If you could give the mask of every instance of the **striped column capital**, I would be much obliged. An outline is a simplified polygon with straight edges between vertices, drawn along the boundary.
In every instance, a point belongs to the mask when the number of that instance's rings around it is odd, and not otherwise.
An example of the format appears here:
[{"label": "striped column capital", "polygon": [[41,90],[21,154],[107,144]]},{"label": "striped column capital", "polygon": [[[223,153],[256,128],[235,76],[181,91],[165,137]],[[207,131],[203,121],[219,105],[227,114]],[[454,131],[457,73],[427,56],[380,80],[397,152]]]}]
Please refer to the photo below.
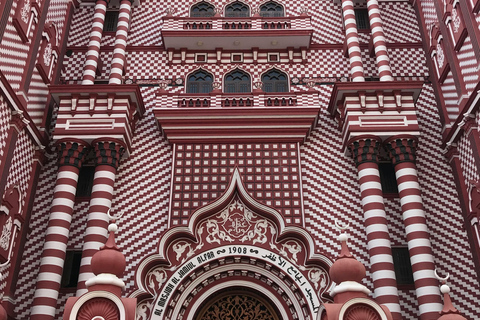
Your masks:
[{"label": "striped column capital", "polygon": [[384,142],[385,147],[390,157],[393,164],[396,165],[403,162],[411,162],[415,163],[416,157],[416,148],[418,140],[415,136],[405,135],[400,136],[395,136],[388,139]]},{"label": "striped column capital", "polygon": [[82,140],[78,139],[70,139],[66,140],[60,140],[56,143],[58,155],[59,166],[67,165],[76,167],[77,168],[81,168],[83,162],[89,150],[89,144]]},{"label": "striped column capital", "polygon": [[101,138],[93,141],[92,144],[94,148],[95,154],[95,166],[104,165],[108,165],[113,167],[117,169],[122,156],[126,148],[125,144],[120,140],[105,138]]},{"label": "striped column capital", "polygon": [[381,142],[381,138],[373,135],[361,136],[350,139],[347,143],[347,146],[357,167],[364,163],[371,162],[378,163],[378,153]]}]

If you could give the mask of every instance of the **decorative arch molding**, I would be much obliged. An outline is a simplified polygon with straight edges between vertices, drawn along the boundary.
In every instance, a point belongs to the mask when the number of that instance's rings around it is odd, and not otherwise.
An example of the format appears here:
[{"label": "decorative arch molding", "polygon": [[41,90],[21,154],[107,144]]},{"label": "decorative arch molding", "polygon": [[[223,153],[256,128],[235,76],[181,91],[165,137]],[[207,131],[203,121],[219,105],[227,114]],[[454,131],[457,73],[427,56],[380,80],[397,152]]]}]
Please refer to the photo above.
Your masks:
[{"label": "decorative arch molding", "polygon": [[[135,278],[137,289],[131,296],[139,300],[138,306],[142,306],[145,319],[181,319],[181,315],[190,309],[177,301],[195,301],[196,297],[190,296],[191,292],[197,292],[202,283],[212,283],[216,286],[226,281],[222,274],[241,265],[238,269],[240,280],[252,281],[256,275],[262,278],[263,283],[284,283],[281,290],[288,293],[287,301],[298,301],[292,304],[296,313],[300,315],[299,319],[315,317],[322,304],[331,299],[327,292],[333,285],[327,273],[333,261],[326,255],[315,253],[315,244],[309,233],[301,227],[293,226],[286,226],[282,215],[276,210],[259,202],[251,196],[243,183],[239,170],[235,168],[226,191],[215,201],[198,209],[192,214],[188,225],[171,228],[159,239],[158,252],[143,259],[137,269]],[[267,286],[263,290],[275,295],[273,286]],[[196,286],[190,287],[191,283],[198,281],[204,279]],[[155,296],[153,304],[148,305],[147,301],[151,301]],[[221,269],[228,264],[228,269]]]},{"label": "decorative arch molding", "polygon": [[[110,306],[115,305],[117,309],[116,312],[118,312],[118,320],[123,320],[127,319],[125,307],[120,298],[114,294],[110,292],[106,291],[92,291],[85,294],[78,298],[72,307],[67,319],[70,320],[77,320],[82,307],[88,304],[97,300],[99,301],[101,305],[105,307],[104,311],[108,312],[112,311]],[[99,313],[98,316],[102,316]],[[101,306],[99,309],[102,310]]]},{"label": "decorative arch molding", "polygon": [[[222,78],[222,84],[223,92],[228,94],[229,93],[248,93],[252,91],[253,78],[251,73],[246,70],[236,67],[235,67],[225,72],[225,73]],[[237,72],[244,74],[249,77],[248,86],[249,86],[248,90],[244,91],[239,90],[237,87],[240,82],[241,84],[241,81],[237,81],[238,84],[234,84],[235,88],[232,92],[228,91],[227,86],[227,81],[229,80],[226,80],[228,76],[232,75]]]},{"label": "decorative arch molding", "polygon": [[193,11],[194,9],[194,7],[198,7],[200,5],[204,4],[210,8],[212,8],[212,17],[215,13],[216,7],[212,2],[204,0],[200,0],[193,3],[189,6],[189,16],[192,17],[207,17],[210,15],[195,15]]},{"label": "decorative arch molding", "polygon": [[286,8],[285,4],[280,1],[274,0],[264,0],[266,1],[261,1],[258,5],[259,12],[260,14],[262,13],[261,8],[272,3],[277,5],[280,7],[282,7],[283,11],[282,10],[283,15],[277,17],[283,17],[287,16],[286,12]]},{"label": "decorative arch molding", "polygon": [[362,316],[361,319],[370,320],[388,320],[387,314],[385,312],[382,306],[379,305],[373,301],[365,298],[355,298],[346,302],[341,308],[339,314],[339,319],[344,320],[353,320],[358,318],[353,317],[354,314],[357,313]]},{"label": "decorative arch molding", "polygon": [[[219,288],[213,288],[206,292],[200,304],[197,304],[194,309],[199,311],[194,312],[189,312],[190,315],[195,315],[195,319],[208,319],[212,316],[218,319],[224,319],[225,315],[230,316],[235,320],[245,320],[246,317],[249,320],[285,320],[290,318],[287,312],[277,306],[272,306],[278,302],[274,302],[260,292],[251,286],[249,282],[239,284],[235,290],[228,290],[228,285],[223,291]],[[216,310],[214,314],[208,312],[212,309]],[[218,309],[221,314],[216,314]],[[234,312],[230,312],[233,308]]]},{"label": "decorative arch molding", "polygon": [[252,8],[247,2],[240,0],[234,0],[225,4],[223,8],[223,12],[225,17],[227,17],[227,8],[230,6],[236,4],[234,3],[239,3],[245,5],[248,9],[248,13],[247,17],[251,15],[252,13]]}]

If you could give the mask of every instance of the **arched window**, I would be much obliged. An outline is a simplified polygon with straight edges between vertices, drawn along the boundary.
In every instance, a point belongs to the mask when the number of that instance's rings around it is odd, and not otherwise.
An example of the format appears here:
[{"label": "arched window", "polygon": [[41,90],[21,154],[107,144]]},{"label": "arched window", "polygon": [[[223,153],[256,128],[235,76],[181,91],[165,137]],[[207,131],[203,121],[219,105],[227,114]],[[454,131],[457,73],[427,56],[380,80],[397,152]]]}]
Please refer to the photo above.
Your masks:
[{"label": "arched window", "polygon": [[214,6],[204,1],[198,3],[191,7],[190,17],[210,17],[214,16]]},{"label": "arched window", "polygon": [[285,15],[284,9],[283,6],[273,1],[269,1],[260,6],[260,15],[263,17],[284,17]]},{"label": "arched window", "polygon": [[188,76],[187,83],[187,93],[210,93],[212,90],[213,76],[209,73],[203,70],[198,70]]},{"label": "arched window", "polygon": [[240,93],[251,92],[251,83],[249,74],[241,70],[237,69],[229,73],[225,76],[224,85],[224,93]]},{"label": "arched window", "polygon": [[261,79],[263,84],[263,90],[266,92],[288,92],[288,78],[286,74],[276,69],[273,69],[269,71],[262,75]]},{"label": "arched window", "polygon": [[250,10],[248,6],[242,2],[236,1],[226,6],[225,11],[225,16],[228,17],[249,17],[250,15]]}]

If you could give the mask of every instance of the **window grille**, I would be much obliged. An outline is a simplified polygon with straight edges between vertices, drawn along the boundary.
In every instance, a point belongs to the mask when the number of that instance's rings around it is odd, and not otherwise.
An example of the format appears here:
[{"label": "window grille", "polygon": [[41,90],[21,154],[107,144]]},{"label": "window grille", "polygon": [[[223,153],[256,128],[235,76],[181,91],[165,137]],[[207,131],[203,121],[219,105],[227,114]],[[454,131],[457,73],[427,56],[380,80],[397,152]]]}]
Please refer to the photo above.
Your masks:
[{"label": "window grille", "polygon": [[395,174],[395,170],[393,164],[390,162],[380,162],[378,165],[379,169],[381,184],[383,193],[394,194],[398,194],[398,188]]},{"label": "window grille", "polygon": [[409,252],[407,247],[392,247],[392,253],[397,284],[400,285],[414,285],[413,273],[410,260]]},{"label": "window grille", "polygon": [[283,17],[285,16],[284,7],[279,4],[273,1],[269,1],[261,6],[260,9],[260,16],[265,17]]},{"label": "window grille", "polygon": [[93,166],[82,166],[79,172],[79,177],[78,179],[76,193],[76,197],[90,197],[92,189],[94,177],[95,167]]},{"label": "window grille", "polygon": [[288,78],[286,74],[280,71],[273,69],[262,75],[263,90],[266,92],[288,92]]},{"label": "window grille", "polygon": [[227,6],[225,10],[226,11],[225,16],[228,17],[249,17],[250,15],[250,10],[248,6],[238,1]]},{"label": "window grille", "polygon": [[251,92],[251,85],[250,76],[245,72],[240,70],[236,70],[231,72],[225,76],[224,87],[224,93],[244,93]]},{"label": "window grille", "polygon": [[366,9],[355,9],[355,15],[357,27],[358,30],[370,30],[370,26],[369,19],[368,10]]},{"label": "window grille", "polygon": [[190,14],[191,17],[213,17],[215,13],[214,10],[214,6],[206,2],[201,2],[197,4],[193,6],[192,6]]},{"label": "window grille", "polygon": [[63,272],[61,282],[61,288],[73,288],[77,287],[78,278],[80,269],[80,265],[82,256],[82,251],[67,250],[65,260]]},{"label": "window grille", "polygon": [[187,93],[210,93],[212,90],[213,76],[209,73],[203,70],[198,70],[190,75],[187,80]]},{"label": "window grille", "polygon": [[115,32],[117,28],[118,16],[119,12],[117,11],[107,11],[105,17],[103,29],[104,32]]}]

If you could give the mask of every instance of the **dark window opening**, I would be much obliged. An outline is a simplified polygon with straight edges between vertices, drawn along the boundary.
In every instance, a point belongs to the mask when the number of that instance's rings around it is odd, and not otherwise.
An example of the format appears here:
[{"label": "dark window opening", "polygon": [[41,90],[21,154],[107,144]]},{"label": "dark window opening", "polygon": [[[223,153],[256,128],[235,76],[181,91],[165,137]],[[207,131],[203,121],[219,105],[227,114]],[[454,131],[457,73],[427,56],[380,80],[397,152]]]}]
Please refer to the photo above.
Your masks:
[{"label": "dark window opening", "polygon": [[391,194],[398,195],[398,189],[395,172],[394,165],[390,162],[380,162],[378,165],[379,169],[381,184],[383,193],[386,194]]},{"label": "dark window opening", "polygon": [[105,15],[105,17],[103,29],[104,32],[115,32],[117,28],[118,17],[119,13],[118,11],[107,11]]},{"label": "dark window opening", "polygon": [[266,92],[288,92],[288,78],[286,74],[282,72],[275,69],[273,69],[262,75],[263,90]]},{"label": "dark window opening", "polygon": [[77,184],[76,197],[90,197],[92,189],[93,183],[94,178],[95,168],[94,166],[82,166],[79,173],[79,176]]},{"label": "dark window opening", "polygon": [[400,286],[409,286],[414,285],[413,273],[410,260],[409,252],[407,247],[392,247],[392,253],[397,284]]},{"label": "dark window opening", "polygon": [[368,10],[366,9],[355,9],[355,15],[357,27],[358,30],[370,30],[370,26],[369,19]]},{"label": "dark window opening", "polygon": [[213,77],[211,74],[203,70],[198,70],[190,75],[187,80],[187,93],[209,93],[212,91]]},{"label": "dark window opening", "polygon": [[79,273],[82,255],[82,251],[68,250],[67,249],[64,266],[61,283],[61,288],[73,288],[77,287]]},{"label": "dark window opening", "polygon": [[225,16],[228,17],[249,17],[250,15],[250,11],[249,7],[245,4],[238,1],[227,6],[225,10]]},{"label": "dark window opening", "polygon": [[224,88],[224,93],[246,93],[251,92],[251,83],[249,74],[243,71],[239,70],[235,70],[225,75]]},{"label": "dark window opening", "polygon": [[213,17],[215,13],[214,6],[206,2],[201,2],[197,4],[193,6],[192,5],[190,16],[193,17]]},{"label": "dark window opening", "polygon": [[284,17],[285,15],[283,6],[273,1],[269,1],[261,6],[260,9],[260,16],[265,17]]}]

